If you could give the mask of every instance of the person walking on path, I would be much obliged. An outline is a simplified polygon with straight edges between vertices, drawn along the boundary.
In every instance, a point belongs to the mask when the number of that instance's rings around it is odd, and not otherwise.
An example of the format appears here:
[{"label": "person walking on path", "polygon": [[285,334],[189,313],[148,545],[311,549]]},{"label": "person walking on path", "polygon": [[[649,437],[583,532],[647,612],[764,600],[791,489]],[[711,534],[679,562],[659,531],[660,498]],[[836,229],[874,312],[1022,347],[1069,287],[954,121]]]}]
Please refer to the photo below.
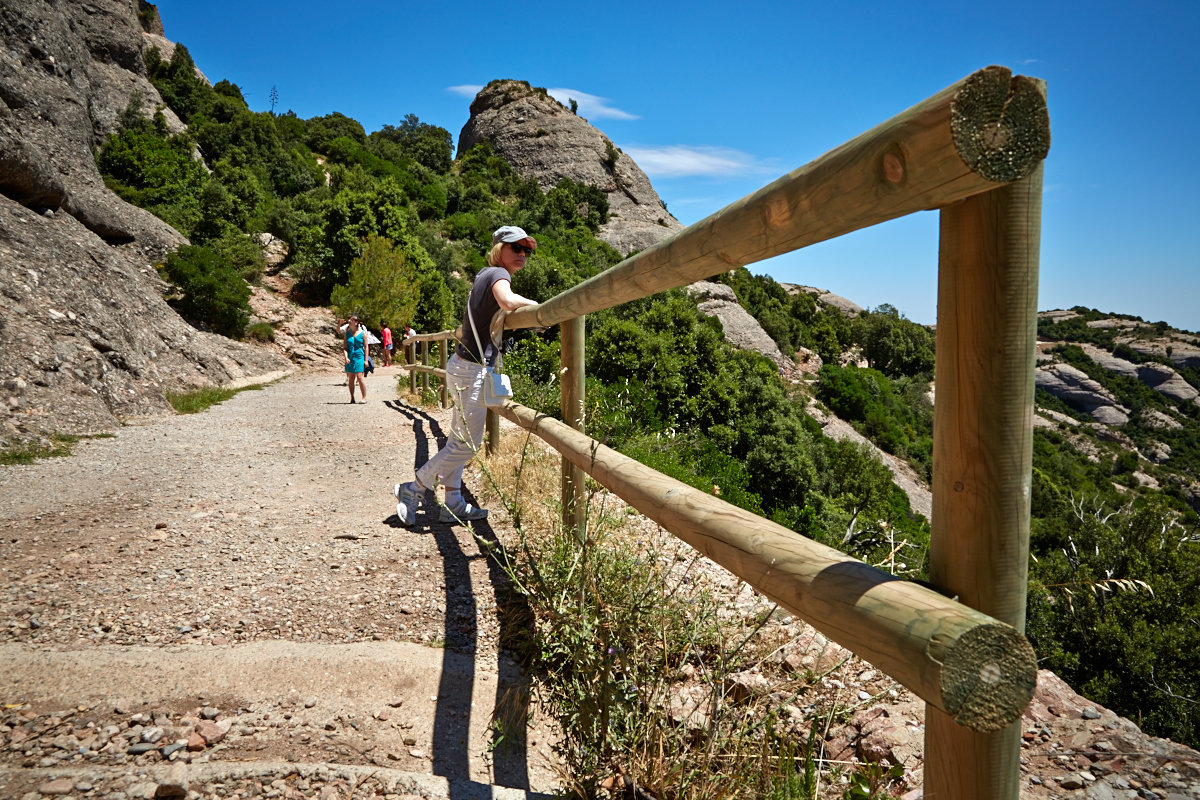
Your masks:
[{"label": "person walking on path", "polygon": [[345,372],[346,372],[351,404],[355,403],[355,385],[356,379],[361,391],[361,399],[365,403],[367,393],[364,373],[367,357],[368,342],[366,329],[361,326],[357,315],[352,315],[349,320],[344,337]]},{"label": "person walking on path", "polygon": [[392,362],[393,340],[392,332],[386,321],[382,323],[381,335],[383,351],[384,367],[390,367]]},{"label": "person walking on path", "polygon": [[537,247],[536,241],[518,226],[504,226],[494,231],[492,247],[487,258],[488,267],[478,272],[468,299],[468,309],[463,318],[463,337],[446,364],[447,381],[456,401],[447,443],[416,472],[414,481],[394,485],[397,514],[402,526],[414,526],[416,512],[426,491],[440,484],[445,486],[445,497],[440,516],[440,522],[484,520],[489,512],[465,501],[461,494],[463,469],[482,445],[487,413],[483,395],[484,366],[495,366],[500,353],[490,335],[490,323],[499,309],[509,312],[538,303],[512,291],[511,279]]}]

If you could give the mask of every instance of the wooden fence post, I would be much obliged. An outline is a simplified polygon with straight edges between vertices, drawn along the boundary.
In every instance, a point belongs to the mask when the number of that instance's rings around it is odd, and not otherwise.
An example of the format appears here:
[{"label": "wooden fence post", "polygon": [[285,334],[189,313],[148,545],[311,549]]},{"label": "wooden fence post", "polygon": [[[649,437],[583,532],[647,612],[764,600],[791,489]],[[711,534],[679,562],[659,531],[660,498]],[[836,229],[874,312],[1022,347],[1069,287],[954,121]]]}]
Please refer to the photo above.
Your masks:
[{"label": "wooden fence post", "polygon": [[[423,341],[420,346],[421,356],[421,364],[425,367],[429,367],[429,350],[432,343],[428,341]],[[429,387],[429,376],[427,371],[422,371],[421,376],[422,392],[427,394]]]},{"label": "wooden fence post", "polygon": [[[406,347],[406,362],[411,365],[416,365],[416,351],[417,343],[410,341]],[[417,370],[409,369],[410,381],[410,392],[415,395],[417,394]]]},{"label": "wooden fence post", "polygon": [[[1038,272],[1043,167],[1039,166],[1024,179],[941,209],[937,333],[932,536],[930,554],[930,581],[968,606],[1024,631],[1028,565]],[[930,800],[1017,800],[1019,793],[1020,719],[993,733],[976,732],[956,724],[950,716],[927,704],[923,795]]]},{"label": "wooden fence post", "polygon": [[[561,364],[560,381],[561,413],[563,422],[575,430],[584,432],[585,342],[585,316],[580,316],[564,322],[561,327]],[[586,521],[586,509],[583,470],[562,456],[562,517],[564,532],[572,534],[582,542],[584,534]]]},{"label": "wooden fence post", "polygon": [[498,451],[500,438],[499,416],[496,411],[488,408],[486,416],[486,442],[485,453],[489,456],[493,455]]},{"label": "wooden fence post", "polygon": [[449,339],[443,339],[439,341],[439,367],[441,371],[440,386],[441,386],[440,393],[441,406],[443,409],[448,408],[449,404],[448,391],[448,383],[445,372],[448,358],[447,353],[449,349]]}]

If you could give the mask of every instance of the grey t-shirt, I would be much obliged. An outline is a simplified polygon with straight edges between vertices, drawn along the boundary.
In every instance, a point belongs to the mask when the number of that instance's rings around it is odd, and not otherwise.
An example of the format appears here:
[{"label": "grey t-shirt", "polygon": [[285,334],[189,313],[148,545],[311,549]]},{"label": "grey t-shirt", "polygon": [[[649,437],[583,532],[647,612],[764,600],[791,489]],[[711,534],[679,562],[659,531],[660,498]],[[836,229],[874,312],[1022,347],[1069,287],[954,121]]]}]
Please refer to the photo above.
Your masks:
[{"label": "grey t-shirt", "polygon": [[[456,349],[456,355],[470,361],[494,367],[499,351],[491,340],[489,326],[499,307],[492,290],[495,283],[501,280],[511,281],[511,274],[502,267],[488,267],[478,273],[468,299],[470,313],[463,316],[463,336]],[[478,341],[484,348],[483,357],[480,357],[476,336],[470,326],[470,319],[474,319]]]}]

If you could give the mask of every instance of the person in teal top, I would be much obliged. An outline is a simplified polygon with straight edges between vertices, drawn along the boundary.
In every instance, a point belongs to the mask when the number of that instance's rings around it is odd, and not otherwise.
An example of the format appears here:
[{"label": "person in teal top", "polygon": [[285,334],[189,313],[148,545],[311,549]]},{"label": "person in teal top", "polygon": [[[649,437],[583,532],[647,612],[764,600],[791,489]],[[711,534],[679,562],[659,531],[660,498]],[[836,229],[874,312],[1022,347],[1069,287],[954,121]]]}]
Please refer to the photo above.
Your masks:
[{"label": "person in teal top", "polygon": [[351,315],[344,338],[345,371],[347,375],[351,404],[355,404],[355,385],[356,379],[361,391],[361,399],[365,403],[367,393],[364,374],[367,356],[367,337],[365,328],[361,326],[357,315]]}]

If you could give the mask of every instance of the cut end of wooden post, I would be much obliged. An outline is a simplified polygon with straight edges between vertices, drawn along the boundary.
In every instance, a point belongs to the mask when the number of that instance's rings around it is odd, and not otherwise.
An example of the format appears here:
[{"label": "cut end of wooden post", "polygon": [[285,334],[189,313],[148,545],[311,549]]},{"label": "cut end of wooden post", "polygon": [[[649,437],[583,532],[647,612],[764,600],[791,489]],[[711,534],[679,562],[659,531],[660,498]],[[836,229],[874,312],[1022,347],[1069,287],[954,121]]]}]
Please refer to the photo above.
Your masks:
[{"label": "cut end of wooden post", "polygon": [[1003,729],[1018,719],[1031,701],[1037,680],[1036,656],[1027,639],[1013,628],[1002,624],[976,626],[960,638],[943,663],[941,691],[945,710],[952,715],[957,723],[977,731],[989,732]]},{"label": "cut end of wooden post", "polygon": [[968,77],[956,94],[951,105],[951,131],[958,153],[969,168],[984,178],[997,183],[1008,183],[1026,177],[1048,153],[1050,142],[1049,117],[1045,98],[1039,81],[1023,76],[1013,76],[1008,68],[992,66],[979,71]]}]

